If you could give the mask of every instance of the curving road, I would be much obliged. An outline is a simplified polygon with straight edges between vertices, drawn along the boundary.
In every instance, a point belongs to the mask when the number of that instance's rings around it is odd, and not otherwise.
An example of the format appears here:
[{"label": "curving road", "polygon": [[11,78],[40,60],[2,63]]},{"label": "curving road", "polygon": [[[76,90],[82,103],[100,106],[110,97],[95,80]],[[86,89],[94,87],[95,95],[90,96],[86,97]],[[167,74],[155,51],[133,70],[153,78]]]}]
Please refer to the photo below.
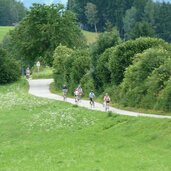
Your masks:
[{"label": "curving road", "polygon": [[[28,80],[30,86],[29,91],[29,93],[35,96],[51,99],[62,101],[63,101],[63,97],[55,94],[52,94],[49,89],[49,84],[53,82],[53,79],[40,79],[36,80]],[[133,116],[137,117],[140,116],[145,117],[162,118],[166,118],[171,119],[171,116],[157,115],[153,114],[149,114],[134,112],[127,111],[119,109],[112,107],[111,106],[109,110],[114,113],[122,115]],[[91,108],[88,100],[80,100],[82,101],[77,104],[80,106],[85,107],[93,110],[104,111],[106,111],[105,110],[102,104],[98,103],[95,103],[95,107],[93,108]],[[71,98],[67,98],[67,102],[74,104],[75,104],[75,100]]]}]

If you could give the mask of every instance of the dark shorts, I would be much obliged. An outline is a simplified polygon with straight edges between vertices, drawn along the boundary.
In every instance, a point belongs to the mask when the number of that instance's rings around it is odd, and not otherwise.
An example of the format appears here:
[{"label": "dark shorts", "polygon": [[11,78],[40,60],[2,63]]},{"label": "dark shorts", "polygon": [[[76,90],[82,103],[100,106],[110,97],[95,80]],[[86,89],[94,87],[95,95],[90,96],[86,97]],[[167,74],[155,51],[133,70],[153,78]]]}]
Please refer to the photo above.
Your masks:
[{"label": "dark shorts", "polygon": [[106,103],[110,103],[110,101],[106,101]]},{"label": "dark shorts", "polygon": [[89,98],[90,101],[93,101],[93,98]]}]

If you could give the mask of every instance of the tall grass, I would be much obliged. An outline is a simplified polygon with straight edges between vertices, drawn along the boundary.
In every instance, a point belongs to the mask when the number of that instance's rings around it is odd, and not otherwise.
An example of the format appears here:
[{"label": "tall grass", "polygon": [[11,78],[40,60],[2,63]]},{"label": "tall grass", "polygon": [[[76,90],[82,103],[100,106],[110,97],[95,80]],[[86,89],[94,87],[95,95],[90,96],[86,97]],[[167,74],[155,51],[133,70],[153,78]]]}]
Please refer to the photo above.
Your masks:
[{"label": "tall grass", "polygon": [[93,111],[71,105],[67,103],[44,99],[31,96],[27,94],[28,86],[26,80],[22,80],[17,83],[5,86],[0,86],[0,160],[0,170],[27,171],[40,171],[44,170],[57,171],[78,171],[82,170],[87,171],[147,171],[171,171],[171,157],[170,153],[171,147],[171,120],[165,119],[139,118],[114,115],[112,116],[107,113]]}]

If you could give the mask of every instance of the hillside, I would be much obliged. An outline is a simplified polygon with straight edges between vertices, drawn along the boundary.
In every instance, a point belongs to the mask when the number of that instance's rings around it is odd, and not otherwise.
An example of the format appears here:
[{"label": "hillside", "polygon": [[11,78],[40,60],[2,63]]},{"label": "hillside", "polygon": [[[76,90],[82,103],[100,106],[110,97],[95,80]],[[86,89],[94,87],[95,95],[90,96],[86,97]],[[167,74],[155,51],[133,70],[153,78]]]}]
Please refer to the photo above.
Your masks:
[{"label": "hillside", "polygon": [[1,26],[0,29],[0,41],[1,43],[4,37],[8,32],[14,28],[15,27],[10,26],[6,27]]},{"label": "hillside", "polygon": [[87,44],[91,44],[95,42],[97,39],[99,35],[99,33],[92,32],[84,31],[83,29],[83,33],[86,39],[87,43]]},{"label": "hillside", "polygon": [[85,170],[126,171],[148,171],[152,170],[159,171],[171,171],[170,155],[171,145],[171,127],[170,120],[164,119],[140,118],[114,115],[112,116],[107,113],[88,110],[65,103],[56,101],[43,99],[31,96],[27,94],[27,81],[21,80],[20,82],[5,86],[0,86],[0,122],[1,137],[0,146],[0,170],[15,170],[19,171],[28,170],[36,171],[49,170],[59,170],[76,171]]}]

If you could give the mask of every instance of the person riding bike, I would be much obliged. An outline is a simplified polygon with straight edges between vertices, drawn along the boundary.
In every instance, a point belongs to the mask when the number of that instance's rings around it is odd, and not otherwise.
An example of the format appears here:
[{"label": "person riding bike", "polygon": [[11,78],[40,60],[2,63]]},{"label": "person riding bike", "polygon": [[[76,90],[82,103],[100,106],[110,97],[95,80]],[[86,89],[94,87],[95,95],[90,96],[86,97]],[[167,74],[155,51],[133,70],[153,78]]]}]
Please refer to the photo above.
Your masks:
[{"label": "person riding bike", "polygon": [[93,100],[95,97],[95,95],[92,89],[89,94],[89,98],[91,107],[95,106],[94,105],[94,100]]},{"label": "person riding bike", "polygon": [[31,74],[29,67],[27,67],[26,72],[26,78],[29,79],[30,77],[30,72]]},{"label": "person riding bike", "polygon": [[63,97],[65,101],[66,100],[68,89],[66,85],[64,84],[62,88],[63,93]]},{"label": "person riding bike", "polygon": [[81,87],[81,85],[79,85],[77,89],[78,91],[79,100],[81,100],[81,96],[83,95],[83,91]]},{"label": "person riding bike", "polygon": [[105,110],[107,111],[109,109],[110,97],[108,94],[109,93],[106,93],[103,99],[104,101]]},{"label": "person riding bike", "polygon": [[74,91],[75,100],[76,104],[79,100],[79,89],[77,87]]}]

